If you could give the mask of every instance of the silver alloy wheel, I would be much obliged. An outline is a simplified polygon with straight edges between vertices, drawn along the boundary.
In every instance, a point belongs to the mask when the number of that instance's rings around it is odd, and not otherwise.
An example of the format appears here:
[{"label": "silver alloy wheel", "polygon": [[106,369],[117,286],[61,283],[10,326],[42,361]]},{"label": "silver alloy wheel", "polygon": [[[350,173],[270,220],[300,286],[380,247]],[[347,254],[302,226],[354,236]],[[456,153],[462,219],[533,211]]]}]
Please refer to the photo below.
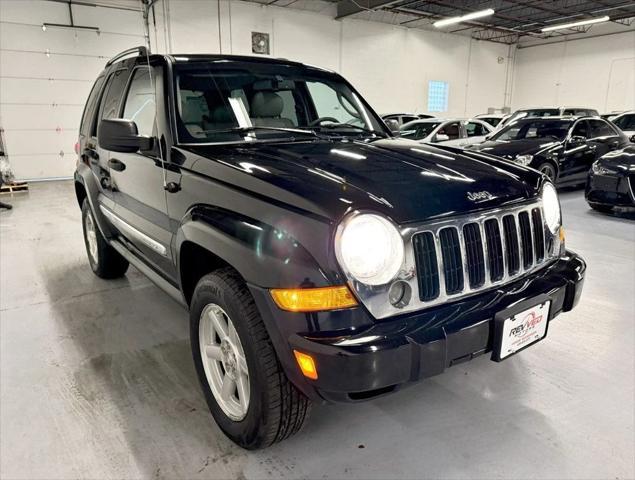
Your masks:
[{"label": "silver alloy wheel", "polygon": [[94,221],[92,215],[92,213],[89,208],[85,217],[85,226],[86,238],[88,245],[88,253],[93,264],[96,265],[98,264],[98,245],[97,240],[96,229]]},{"label": "silver alloy wheel", "polygon": [[249,374],[244,351],[238,334],[230,318],[220,306],[212,303],[205,306],[201,314],[199,325],[199,344],[202,361],[208,384],[216,401],[225,414],[233,421],[240,421],[246,416],[249,406],[250,395]]}]

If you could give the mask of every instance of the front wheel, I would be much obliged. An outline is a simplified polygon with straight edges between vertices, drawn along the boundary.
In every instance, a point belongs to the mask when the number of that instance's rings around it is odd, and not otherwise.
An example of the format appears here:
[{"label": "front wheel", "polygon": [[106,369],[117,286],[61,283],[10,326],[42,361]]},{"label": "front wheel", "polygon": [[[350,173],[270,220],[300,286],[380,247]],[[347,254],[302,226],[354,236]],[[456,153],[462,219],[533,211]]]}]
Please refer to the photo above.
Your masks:
[{"label": "front wheel", "polygon": [[253,298],[239,275],[231,267],[203,276],[195,288],[190,310],[191,344],[196,370],[209,408],[218,425],[229,438],[241,447],[248,449],[263,448],[297,433],[308,419],[311,404],[309,400],[290,383],[281,366]]},{"label": "front wheel", "polygon": [[538,169],[543,175],[547,176],[550,181],[554,183],[556,182],[556,170],[552,164],[548,163],[542,163],[538,168]]},{"label": "front wheel", "polygon": [[98,228],[89,204],[88,200],[84,199],[82,206],[82,219],[84,240],[89,261],[91,268],[95,274],[101,278],[108,279],[118,278],[124,275],[127,270],[129,265],[128,261],[112,247],[108,243],[103,236]]}]

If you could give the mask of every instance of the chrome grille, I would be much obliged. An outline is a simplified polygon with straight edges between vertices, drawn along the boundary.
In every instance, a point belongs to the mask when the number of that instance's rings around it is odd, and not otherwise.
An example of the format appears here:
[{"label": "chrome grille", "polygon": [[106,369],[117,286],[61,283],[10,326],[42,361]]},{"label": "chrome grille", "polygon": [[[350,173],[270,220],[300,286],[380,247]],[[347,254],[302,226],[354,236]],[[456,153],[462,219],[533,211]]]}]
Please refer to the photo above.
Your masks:
[{"label": "chrome grille", "polygon": [[550,255],[545,249],[547,243],[545,237],[546,231],[540,206],[534,204],[525,207],[494,213],[448,221],[420,229],[412,237],[420,300],[425,303],[439,303],[444,300],[482,290],[514,279],[541,266]]}]

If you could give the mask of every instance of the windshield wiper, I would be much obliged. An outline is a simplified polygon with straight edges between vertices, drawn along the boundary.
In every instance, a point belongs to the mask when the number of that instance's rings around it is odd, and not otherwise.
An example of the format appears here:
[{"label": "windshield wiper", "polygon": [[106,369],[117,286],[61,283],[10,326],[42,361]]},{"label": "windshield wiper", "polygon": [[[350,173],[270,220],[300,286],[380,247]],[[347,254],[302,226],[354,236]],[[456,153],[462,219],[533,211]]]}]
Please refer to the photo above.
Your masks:
[{"label": "windshield wiper", "polygon": [[203,133],[209,133],[213,134],[218,133],[250,133],[255,132],[260,130],[269,131],[273,131],[291,133],[296,133],[310,136],[320,138],[316,131],[310,130],[300,129],[281,127],[259,126],[251,126],[239,127],[241,126],[224,129],[203,130]]},{"label": "windshield wiper", "polygon": [[321,129],[334,130],[344,128],[349,128],[360,131],[362,132],[379,136],[383,138],[387,138],[388,136],[385,132],[379,131],[356,125],[344,123],[331,123],[313,127],[317,130]]}]

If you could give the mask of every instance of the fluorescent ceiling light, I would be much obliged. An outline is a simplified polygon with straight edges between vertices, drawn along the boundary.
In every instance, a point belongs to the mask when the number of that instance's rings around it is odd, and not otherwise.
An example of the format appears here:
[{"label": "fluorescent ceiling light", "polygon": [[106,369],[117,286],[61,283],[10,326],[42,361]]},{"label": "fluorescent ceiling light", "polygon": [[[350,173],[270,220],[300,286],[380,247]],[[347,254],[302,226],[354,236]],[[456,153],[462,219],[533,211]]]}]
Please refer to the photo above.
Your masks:
[{"label": "fluorescent ceiling light", "polygon": [[448,18],[434,22],[433,26],[438,28],[475,19],[493,15],[495,12],[492,8],[488,9],[471,13],[461,16]]},{"label": "fluorescent ceiling light", "polygon": [[585,20],[569,23],[551,26],[544,28],[540,31],[545,32],[562,29],[566,29],[580,26],[592,24],[605,22],[610,20],[610,16],[602,16],[604,17],[593,18]]}]

